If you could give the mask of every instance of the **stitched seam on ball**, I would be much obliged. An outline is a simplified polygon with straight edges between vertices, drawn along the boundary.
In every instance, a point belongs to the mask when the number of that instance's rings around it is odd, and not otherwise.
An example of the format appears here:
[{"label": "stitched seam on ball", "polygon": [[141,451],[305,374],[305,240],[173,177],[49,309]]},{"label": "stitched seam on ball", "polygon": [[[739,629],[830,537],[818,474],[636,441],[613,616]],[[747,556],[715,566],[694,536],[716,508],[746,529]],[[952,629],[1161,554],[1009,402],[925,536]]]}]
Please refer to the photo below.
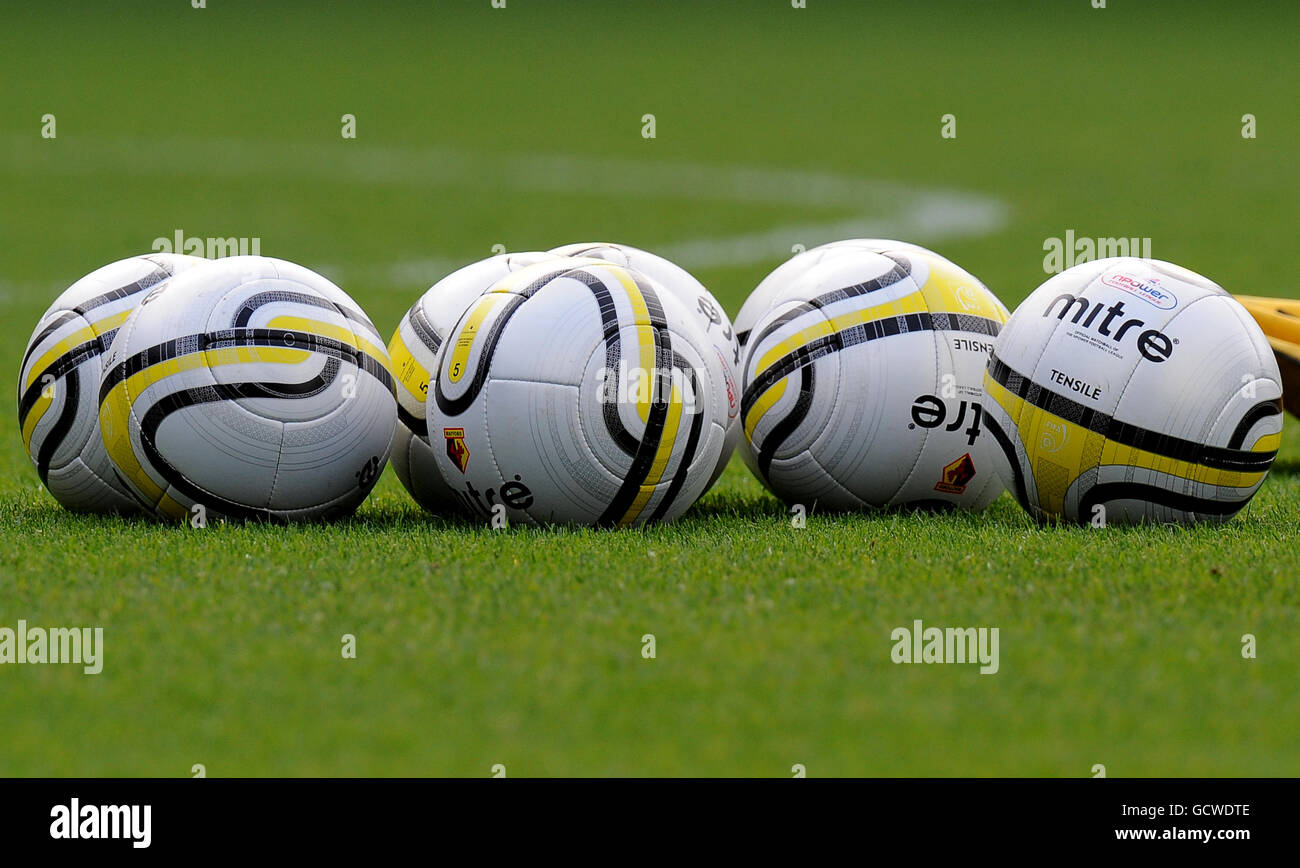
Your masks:
[{"label": "stitched seam on ball", "polygon": [[[1239,323],[1248,330],[1252,325],[1259,326],[1251,315],[1239,302],[1235,302],[1228,306]],[[1256,342],[1252,340],[1251,343],[1257,364],[1262,368],[1267,368],[1266,359]],[[1273,380],[1268,381],[1273,382],[1281,389],[1281,383]],[[1265,375],[1259,379],[1269,379]]]},{"label": "stitched seam on ball", "polygon": [[[1140,368],[1140,363],[1134,365],[1120,390],[1119,394],[1116,400],[1112,418],[1116,418],[1124,396]],[[1170,327],[1177,318],[1199,302],[1220,296],[1207,295],[1189,302],[1182,310],[1177,312],[1166,321],[1161,328],[1162,332]],[[1073,482],[1066,493],[1067,497],[1071,490],[1075,487]],[[1104,441],[1109,441],[1110,437],[1104,437]],[[1198,439],[1204,439],[1203,433]],[[1079,481],[1077,476],[1075,482]],[[1097,469],[1100,470],[1100,464]]]},{"label": "stitched seam on ball", "polygon": [[[336,302],[327,295],[319,291],[313,286],[290,277],[280,277],[277,266],[272,266],[277,268],[276,275],[271,278],[259,277],[254,280],[270,280],[283,281],[290,284],[305,295],[312,295],[330,304],[334,313],[338,314],[343,323],[343,327],[348,329],[359,346],[359,338],[349,319],[338,311]],[[267,421],[283,423],[283,420],[265,415],[243,405],[240,401],[250,399],[236,399],[231,402],[255,418]],[[242,281],[229,289],[212,305],[212,309],[217,308],[233,295],[248,285],[248,281]],[[295,420],[302,421],[320,422],[329,418],[344,405],[340,404],[327,412],[310,420]],[[359,384],[363,369],[359,366],[354,365]],[[313,350],[303,350],[314,358],[323,355]],[[213,384],[226,384],[213,375]],[[328,359],[322,366],[321,371],[328,363]],[[210,322],[205,322],[205,332]],[[321,307],[322,312],[328,310]]]},{"label": "stitched seam on ball", "polygon": [[[141,431],[141,437],[143,426],[142,421],[136,414],[136,406],[135,401],[131,394],[129,384],[129,377],[123,381],[123,388],[125,392],[129,409],[129,415]],[[186,481],[200,491],[215,498],[224,499],[192,479],[163,456],[168,466]],[[130,318],[124,327],[130,329],[127,334],[118,336],[125,338],[124,347],[129,346],[130,338],[136,324]],[[168,493],[173,486],[164,478],[160,487],[165,497]],[[134,453],[135,448],[131,441],[130,429],[128,425],[127,439],[128,445]],[[152,509],[157,515],[162,497],[154,503]],[[215,386],[216,381],[212,374],[211,369],[204,368]],[[145,468],[147,461],[141,461],[141,468]],[[143,396],[143,389],[138,397]],[[202,505],[201,500],[195,505]],[[147,469],[146,476],[150,476]],[[141,458],[138,454],[137,461]]]},{"label": "stitched seam on ball", "polygon": [[[110,489],[112,492],[120,497],[124,494],[119,487],[122,484],[117,481],[115,477],[111,480],[101,475],[85,460],[84,452],[78,455],[75,460],[79,459],[86,470],[92,477]],[[130,491],[126,492],[127,499],[134,503],[134,498],[130,496]],[[110,456],[110,465],[112,463]]]},{"label": "stitched seam on ball", "polygon": [[277,451],[277,456],[274,473],[266,502],[265,509],[271,511],[271,505],[274,501],[274,494],[278,481],[278,477],[283,463],[284,451],[284,446],[286,434],[286,425],[282,420],[279,424],[280,432],[280,442]]},{"label": "stitched seam on ball", "polygon": [[[916,473],[921,458],[925,451],[932,429],[925,429],[922,435],[921,443],[914,458],[912,466],[894,494],[890,499],[891,504],[896,503],[896,498],[911,482]],[[932,330],[931,335],[937,351],[938,345],[938,332]],[[950,347],[948,353],[951,362],[952,356]],[[915,285],[915,281],[909,274],[909,278]],[[922,288],[918,287],[916,291],[920,292]]]},{"label": "stitched seam on ball", "polygon": [[[490,375],[491,362],[489,359],[488,368],[488,373],[477,398],[481,405],[480,427],[487,447],[489,459],[499,481],[498,486],[504,485],[505,478],[496,459],[491,439],[490,430],[488,423],[488,392],[492,384],[492,379]],[[531,514],[525,509],[521,511],[531,518]],[[489,517],[493,507],[489,505]],[[452,491],[458,491],[454,486]]]},{"label": "stitched seam on ball", "polygon": [[[130,377],[123,379],[123,388],[127,402],[129,416],[140,432],[139,436],[143,437],[143,427],[142,420],[137,416],[135,400],[131,393],[130,386]],[[126,331],[125,335],[120,333],[117,337],[123,339],[124,350],[129,348],[131,337],[137,324],[134,317],[129,317],[123,327]],[[151,505],[151,511],[157,516],[163,497],[167,497],[171,484],[164,478],[160,487],[162,494],[157,501]],[[147,469],[147,460],[140,460],[144,457],[136,453],[135,457],[147,477],[152,478]],[[132,441],[130,424],[128,424],[127,432],[127,445],[135,454],[135,447]]]},{"label": "stitched seam on ball", "polygon": [[[1065,320],[1062,316],[1052,328],[1037,357],[1034,362],[1023,375],[1035,384],[1039,383],[1038,368],[1049,349],[1054,345],[1058,331],[1064,327]],[[1026,496],[1033,500],[1036,510],[1041,508],[1038,503],[1039,497],[1038,484],[1034,474],[1033,462],[1026,448],[1025,453],[1025,467],[1022,467],[1026,490]],[[1090,288],[1100,281],[1107,271],[1104,267],[1087,283],[1078,292],[1076,296],[1082,298]],[[1022,404],[1021,412],[1014,415],[1008,412],[1007,416],[1017,429],[1016,440],[1019,441],[1020,416],[1025,412]],[[1068,488],[1064,496],[1069,494]],[[1029,490],[1031,484],[1033,491]]]},{"label": "stitched seam on ball", "polygon": [[[837,488],[862,507],[872,508],[876,507],[836,480],[826,467],[820,463],[810,450],[803,450],[808,454],[811,461],[822,473],[825,478],[833,487]],[[815,497],[808,512],[811,512],[819,502]]]},{"label": "stitched seam on ball", "polygon": [[[889,499],[888,503],[893,506],[897,503],[896,499],[912,480],[915,475],[929,438],[930,430],[926,429],[922,436],[921,443],[915,454],[912,465],[898,488]],[[918,285],[913,274],[909,273],[907,278],[913,285],[914,291],[918,293],[922,292],[922,286]],[[931,331],[931,338],[937,344],[937,332]]]},{"label": "stitched seam on ball", "polygon": [[[1034,383],[1038,383],[1038,370],[1042,360],[1055,343],[1058,332],[1065,326],[1065,320],[1063,316],[1057,319],[1056,325],[1052,326],[1047,339],[1044,343],[1033,363],[1024,374],[1031,379]],[[1106,273],[1106,269],[1103,268],[1086,284],[1077,292],[1076,297],[1082,298]]]},{"label": "stitched seam on ball", "polygon": [[[1115,405],[1115,410],[1112,418],[1117,415],[1124,396],[1140,368],[1140,363],[1134,365],[1120,390]],[[1163,324],[1161,331],[1167,330],[1179,316],[1184,314],[1199,302],[1220,297],[1212,295],[1207,295],[1189,302],[1186,307],[1176,313]],[[1203,439],[1203,435],[1198,435]]]}]

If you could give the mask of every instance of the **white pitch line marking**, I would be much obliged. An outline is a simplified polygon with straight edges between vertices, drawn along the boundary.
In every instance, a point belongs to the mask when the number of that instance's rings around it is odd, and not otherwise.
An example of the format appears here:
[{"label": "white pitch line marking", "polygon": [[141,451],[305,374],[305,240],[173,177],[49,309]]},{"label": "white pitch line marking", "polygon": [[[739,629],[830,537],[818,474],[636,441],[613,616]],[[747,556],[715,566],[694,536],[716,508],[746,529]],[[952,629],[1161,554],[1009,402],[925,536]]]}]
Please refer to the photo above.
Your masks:
[{"label": "white pitch line marking", "polygon": [[[797,222],[759,231],[653,244],[655,251],[689,268],[740,266],[787,258],[796,242],[809,247],[847,237],[891,237],[920,242],[992,234],[1007,223],[1008,207],[990,196],[943,188],[930,188],[827,172],[556,154],[498,154],[441,148],[405,148],[342,142],[334,144],[174,138],[60,138],[57,149],[24,135],[0,136],[0,164],[20,171],[78,175],[115,171],[148,177],[186,175],[313,178],[341,184],[388,185],[423,188],[457,188],[659,198],[788,206],[802,210],[841,211],[835,219]],[[430,284],[465,262],[448,255],[377,264],[344,263],[321,268],[351,280],[360,278],[404,289]],[[574,239],[554,238],[557,245]]]}]

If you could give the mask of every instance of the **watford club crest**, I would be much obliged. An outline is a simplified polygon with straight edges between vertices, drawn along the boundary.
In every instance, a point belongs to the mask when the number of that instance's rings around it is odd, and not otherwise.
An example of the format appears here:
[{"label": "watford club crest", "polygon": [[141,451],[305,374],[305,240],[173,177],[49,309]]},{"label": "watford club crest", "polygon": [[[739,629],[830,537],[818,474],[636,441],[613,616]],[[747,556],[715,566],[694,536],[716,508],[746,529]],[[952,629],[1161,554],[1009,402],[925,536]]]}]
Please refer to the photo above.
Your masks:
[{"label": "watford club crest", "polygon": [[944,467],[941,481],[936,484],[935,490],[946,493],[955,494],[962,494],[975,475],[976,471],[970,454],[966,453],[960,458],[950,463]]},{"label": "watford club crest", "polygon": [[444,428],[444,435],[446,442],[446,453],[463,475],[466,471],[470,454],[464,440],[464,428]]}]

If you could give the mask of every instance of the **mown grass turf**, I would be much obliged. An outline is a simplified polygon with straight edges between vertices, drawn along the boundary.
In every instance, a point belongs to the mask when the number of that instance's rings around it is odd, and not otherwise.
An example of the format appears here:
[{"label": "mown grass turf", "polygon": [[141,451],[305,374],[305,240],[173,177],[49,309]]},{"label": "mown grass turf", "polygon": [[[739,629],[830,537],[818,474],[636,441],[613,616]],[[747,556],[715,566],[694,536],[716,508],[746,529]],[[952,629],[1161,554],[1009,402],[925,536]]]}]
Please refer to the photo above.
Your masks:
[{"label": "mown grass turf", "polygon": [[[0,667],[0,775],[185,775],[338,774],[486,775],[499,762],[512,774],[786,775],[799,762],[813,775],[1088,775],[1098,762],[1112,775],[1298,775],[1299,591],[1300,448],[1290,419],[1279,464],[1250,509],[1224,528],[1038,528],[1005,496],[983,515],[812,515],[801,531],[738,462],[682,522],[641,532],[490,530],[422,515],[389,472],[356,518],[333,526],[180,528],[64,514],[41,489],[14,426],[0,444],[0,625],[100,625],[106,630],[103,674],[56,666]],[[0,192],[0,343],[14,373],[32,324],[57,292],[81,274],[173,234],[261,237],[263,253],[301,261],[339,279],[386,333],[435,273],[402,284],[390,262],[475,260],[499,242],[519,250],[599,237],[656,245],[845,218],[844,208],[696,201],[676,195],[513,190],[486,167],[450,181],[285,171],[312,147],[444,148],[481,156],[545,153],[813,170],[978,192],[1006,203],[1008,222],[983,237],[932,240],[1013,305],[1042,280],[1043,239],[1054,235],[1149,236],[1156,256],[1184,263],[1241,292],[1293,296],[1298,74],[1288,51],[1296,10],[1218,3],[1131,7],[879,4],[650,5],[632,10],[512,1],[504,12],[484,4],[386,6],[372,11],[245,3],[33,7],[5,12],[0,34]],[[890,631],[920,618],[930,625],[1000,627],[1000,671],[890,663]],[[734,313],[748,290],[780,257],[698,272]],[[224,140],[252,148],[242,174],[200,156]],[[340,140],[338,117],[357,114],[358,142]],[[39,118],[56,113],[59,138],[40,140]],[[1257,114],[1259,139],[1240,138],[1241,114]],[[958,139],[938,137],[943,113],[958,115]],[[642,113],[657,113],[658,139],[640,138]],[[357,659],[340,658],[342,634],[357,636]],[[1258,659],[1241,658],[1242,634],[1257,636]],[[642,635],[655,634],[657,658],[642,659]]]}]

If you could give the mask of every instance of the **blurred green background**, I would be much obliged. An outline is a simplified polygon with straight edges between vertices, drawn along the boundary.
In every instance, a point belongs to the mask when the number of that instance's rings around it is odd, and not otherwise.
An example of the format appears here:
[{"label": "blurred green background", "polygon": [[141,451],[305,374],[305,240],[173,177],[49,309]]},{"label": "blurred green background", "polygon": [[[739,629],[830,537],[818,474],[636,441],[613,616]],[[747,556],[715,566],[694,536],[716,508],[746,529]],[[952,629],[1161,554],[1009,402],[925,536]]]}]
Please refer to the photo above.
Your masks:
[{"label": "blurred green background", "polygon": [[[1153,255],[1198,270],[1235,292],[1300,297],[1294,236],[1300,217],[1294,3],[983,3],[721,2],[717,3],[449,2],[351,4],[170,1],[9,5],[0,14],[0,337],[12,376],[37,318],[59,291],[100,264],[149,250],[156,237],[258,237],[262,253],[312,266],[345,287],[386,335],[423,289],[457,266],[491,254],[593,240],[623,241],[680,258],[735,314],[750,288],[793,249],[853,234],[900,235],[954,258],[1013,306],[1042,281],[1045,238],[1150,237]],[[212,774],[485,775],[499,762],[513,775],[786,775],[799,762],[813,775],[1088,775],[1096,762],[1116,775],[1296,775],[1300,630],[1295,518],[1300,507],[1300,454],[1289,418],[1282,457],[1251,508],[1225,529],[1040,530],[1005,496],[984,516],[814,516],[801,532],[738,462],[682,523],[641,533],[485,532],[421,515],[389,472],[356,519],[331,528],[220,527],[200,532],[64,515],[40,487],[15,425],[0,443],[0,624],[104,625],[105,672],[89,678],[70,667],[0,667],[0,775],[185,775],[199,762]],[[920,617],[929,624],[1001,626],[1002,672],[980,677],[973,668],[891,665],[889,631]],[[358,636],[358,659],[340,660],[341,634]],[[1258,636],[1259,659],[1241,659],[1240,636]],[[641,659],[644,633],[657,635],[658,659]],[[340,136],[343,114],[356,116],[356,140]],[[957,138],[941,138],[941,116],[952,113]],[[45,114],[56,116],[57,139],[40,136]],[[1241,136],[1246,113],[1256,116],[1258,138]],[[644,114],[655,115],[655,139],[642,137]]]}]

